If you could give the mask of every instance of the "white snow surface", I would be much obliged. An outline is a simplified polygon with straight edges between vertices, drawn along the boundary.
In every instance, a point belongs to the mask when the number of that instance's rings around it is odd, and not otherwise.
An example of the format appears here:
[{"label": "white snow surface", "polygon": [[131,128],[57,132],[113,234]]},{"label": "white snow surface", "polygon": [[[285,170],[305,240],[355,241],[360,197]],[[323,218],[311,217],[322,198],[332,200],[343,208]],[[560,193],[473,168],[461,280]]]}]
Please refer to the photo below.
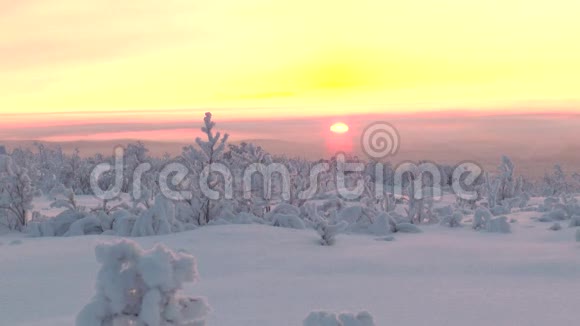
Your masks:
[{"label": "white snow surface", "polygon": [[[508,234],[473,231],[470,227],[450,228],[437,225],[421,226],[423,232],[418,234],[394,233],[394,241],[376,241],[374,236],[338,234],[335,246],[320,246],[318,234],[312,229],[297,230],[260,225],[215,225],[180,233],[132,239],[148,250],[159,242],[176,251],[184,250],[197,258],[200,280],[197,284],[184,284],[184,295],[204,296],[213,308],[207,320],[209,326],[300,326],[311,311],[368,311],[374,318],[376,325],[507,326],[575,325],[578,320],[578,295],[580,291],[580,243],[574,241],[577,228],[563,227],[558,233],[547,230],[546,225],[530,219],[538,213],[511,213],[507,218],[516,220]],[[29,238],[24,235],[11,233],[1,236],[0,257],[0,325],[21,326],[53,326],[74,325],[75,317],[94,294],[99,265],[94,256],[95,247],[100,243],[114,240],[119,238],[105,235],[58,238]],[[20,245],[5,245],[20,240]]]}]

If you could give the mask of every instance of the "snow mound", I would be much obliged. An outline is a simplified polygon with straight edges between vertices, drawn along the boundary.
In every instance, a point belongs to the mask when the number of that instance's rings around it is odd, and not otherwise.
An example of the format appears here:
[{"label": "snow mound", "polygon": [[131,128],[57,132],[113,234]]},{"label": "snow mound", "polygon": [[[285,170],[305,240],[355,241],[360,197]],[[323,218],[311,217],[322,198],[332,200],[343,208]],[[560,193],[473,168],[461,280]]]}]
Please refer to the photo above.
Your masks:
[{"label": "snow mound", "polygon": [[135,242],[126,240],[97,245],[95,252],[97,260],[102,265],[97,277],[96,294],[90,303],[86,305],[78,315],[76,322],[76,326],[118,326],[141,325],[155,326],[176,325],[200,326],[205,325],[205,317],[209,311],[209,307],[204,299],[184,296],[180,292],[184,283],[195,282],[198,276],[195,258],[187,253],[175,252],[160,244],[149,250],[144,250]]}]

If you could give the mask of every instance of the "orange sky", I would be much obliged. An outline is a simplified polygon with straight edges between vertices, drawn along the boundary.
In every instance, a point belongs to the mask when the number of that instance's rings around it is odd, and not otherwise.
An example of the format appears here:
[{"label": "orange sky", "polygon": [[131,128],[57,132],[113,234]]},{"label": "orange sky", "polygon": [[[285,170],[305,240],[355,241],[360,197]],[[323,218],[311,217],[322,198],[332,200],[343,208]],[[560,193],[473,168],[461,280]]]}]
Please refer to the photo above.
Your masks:
[{"label": "orange sky", "polygon": [[[516,0],[411,0],[405,1],[357,0],[330,1],[234,0],[193,1],[188,0],[146,1],[88,0],[27,0],[0,2],[0,90],[0,127],[5,130],[45,126],[121,122],[161,124],[186,120],[198,121],[208,109],[220,120],[249,120],[323,116],[336,117],[358,113],[401,113],[454,110],[461,113],[579,112],[580,45],[578,41],[580,2],[573,0],[530,1]],[[118,130],[120,136],[139,136],[138,131]],[[109,130],[102,135],[114,137]]]}]

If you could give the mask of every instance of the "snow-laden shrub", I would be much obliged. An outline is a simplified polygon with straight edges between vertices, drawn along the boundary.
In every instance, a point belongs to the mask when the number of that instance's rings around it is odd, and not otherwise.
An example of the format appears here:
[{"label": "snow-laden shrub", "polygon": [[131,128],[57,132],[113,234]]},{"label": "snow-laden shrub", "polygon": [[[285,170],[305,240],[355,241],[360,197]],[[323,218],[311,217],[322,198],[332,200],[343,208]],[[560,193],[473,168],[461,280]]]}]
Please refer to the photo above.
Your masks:
[{"label": "snow-laden shrub", "polygon": [[162,245],[158,245],[150,250],[143,250],[137,243],[127,240],[123,240],[112,243],[97,245],[95,252],[97,260],[102,266],[97,276],[96,293],[91,302],[84,307],[77,317],[76,326],[127,326],[131,325],[142,326],[200,326],[205,325],[205,317],[209,311],[209,307],[204,299],[195,297],[188,297],[181,294],[182,284],[196,282],[198,277],[195,258],[187,253],[173,251]]},{"label": "snow-laden shrub", "polygon": [[454,212],[454,210],[451,205],[446,205],[446,206],[435,208],[434,207],[433,211],[436,215],[441,217],[448,216],[452,215]]},{"label": "snow-laden shrub", "polygon": [[112,226],[112,230],[110,230],[110,234],[125,237],[131,236],[137,217],[129,211],[125,210],[119,210],[114,212],[111,216],[113,221]]},{"label": "snow-laden shrub", "polygon": [[183,231],[194,228],[193,224],[182,224],[175,216],[175,207],[173,202],[160,195],[156,197],[155,202],[152,207],[144,210],[125,210],[119,205],[112,208],[108,207],[105,201],[103,207],[89,212],[86,208],[77,206],[73,195],[64,199],[57,199],[51,207],[67,209],[53,218],[39,217],[32,219],[27,228],[29,234],[36,237],[45,236],[74,236],[94,234],[101,234],[138,237],[165,234]]},{"label": "snow-laden shrub", "polygon": [[370,233],[378,236],[385,235],[386,235],[392,232],[388,214],[385,212],[381,212],[380,214],[376,216],[373,223],[371,225],[370,224],[368,229]]},{"label": "snow-laden shrub", "polygon": [[363,208],[360,206],[349,206],[344,208],[339,211],[337,217],[339,221],[344,221],[350,225],[350,224],[354,224],[358,222],[362,216],[363,214]]},{"label": "snow-laden shrub", "polygon": [[[383,235],[391,233],[395,233],[399,232],[404,233],[421,233],[422,231],[418,226],[408,222],[406,219],[393,213],[391,214],[386,213],[382,213],[377,216],[375,223],[377,224],[372,227],[368,229],[374,234],[379,235]],[[386,233],[383,228],[386,223],[387,226]]]},{"label": "snow-laden shrub", "polygon": [[265,223],[264,219],[258,217],[251,213],[243,212],[236,214],[229,212],[222,212],[219,218],[210,221],[209,225],[216,225],[239,224],[263,224]]},{"label": "snow-laden shrub", "polygon": [[546,197],[548,198],[544,198],[543,204],[540,204],[538,208],[538,211],[541,212],[548,212],[554,209],[554,208],[558,203],[559,205],[559,199],[555,197]]},{"label": "snow-laden shrub", "polygon": [[63,236],[76,236],[94,234],[100,234],[108,230],[109,220],[108,216],[103,213],[98,213],[96,214],[90,214],[82,218],[75,221],[69,226],[68,231]]},{"label": "snow-laden shrub", "polygon": [[553,222],[553,219],[548,215],[546,214],[542,216],[536,219],[540,222]]},{"label": "snow-laden shrub", "polygon": [[350,313],[341,313],[337,315],[334,313],[322,311],[315,311],[310,313],[308,317],[303,321],[303,326],[375,326],[374,320],[371,314],[365,311],[360,312],[356,314]]},{"label": "snow-laden shrub", "polygon": [[307,227],[306,226],[303,220],[298,215],[286,214],[285,214],[280,213],[273,216],[272,225],[276,227],[290,228],[295,229],[304,229]]},{"label": "snow-laden shrub", "polygon": [[456,211],[449,215],[443,216],[441,219],[441,225],[451,227],[451,228],[456,227],[460,227],[462,226],[461,222],[463,218],[463,214],[459,211]]},{"label": "snow-laden shrub", "polygon": [[410,233],[421,233],[422,231],[417,225],[409,223],[404,222],[402,223],[397,223],[393,232]]},{"label": "snow-laden shrub", "polygon": [[488,232],[501,233],[511,233],[511,227],[506,216],[502,216],[494,218],[491,212],[487,208],[480,207],[475,212],[472,224],[472,228],[476,230],[484,230]]},{"label": "snow-laden shrub", "polygon": [[300,215],[301,211],[299,207],[289,204],[285,203],[281,203],[269,212],[268,216],[273,216],[278,214],[293,215]]},{"label": "snow-laden shrub", "polygon": [[580,227],[580,216],[578,215],[574,215],[570,220],[569,227]]},{"label": "snow-laden shrub", "polygon": [[316,230],[321,237],[321,242],[320,240],[321,245],[325,246],[329,246],[334,245],[336,240],[336,236],[346,227],[346,223],[342,221],[336,224],[329,224],[327,221],[323,220],[318,223]]},{"label": "snow-laden shrub", "polygon": [[561,225],[559,224],[561,223],[555,223],[548,229],[554,231],[558,231],[562,229]]},{"label": "snow-laden shrub", "polygon": [[495,206],[490,209],[490,213],[491,212],[493,216],[497,216],[501,215],[510,214],[512,209],[510,205],[509,205],[507,201],[506,201],[501,204]]},{"label": "snow-laden shrub", "polygon": [[486,227],[486,226],[488,222],[493,216],[491,212],[487,209],[483,207],[480,207],[475,211],[472,224],[472,228],[476,230],[480,230]]},{"label": "snow-laden shrub", "polygon": [[511,232],[511,228],[509,223],[507,222],[507,218],[504,216],[501,217],[493,218],[486,222],[485,230],[488,232],[499,233],[509,233]]},{"label": "snow-laden shrub", "polygon": [[[43,218],[39,220],[34,220],[30,222],[26,230],[28,234],[34,237],[49,237],[56,236],[58,237],[65,236],[69,230],[72,224],[90,215],[86,214],[88,213],[68,210],[59,214],[53,218]],[[103,232],[102,228],[99,233]]]},{"label": "snow-laden shrub", "polygon": [[544,214],[543,218],[546,220],[553,221],[560,221],[565,220],[567,219],[567,215],[565,211],[561,209],[557,209],[545,214]]},{"label": "snow-laden shrub", "polygon": [[158,195],[155,200],[155,204],[150,208],[140,214],[136,220],[132,231],[131,236],[135,237],[168,234],[175,232],[185,231],[183,224],[175,218],[175,207],[173,203],[161,195]]}]

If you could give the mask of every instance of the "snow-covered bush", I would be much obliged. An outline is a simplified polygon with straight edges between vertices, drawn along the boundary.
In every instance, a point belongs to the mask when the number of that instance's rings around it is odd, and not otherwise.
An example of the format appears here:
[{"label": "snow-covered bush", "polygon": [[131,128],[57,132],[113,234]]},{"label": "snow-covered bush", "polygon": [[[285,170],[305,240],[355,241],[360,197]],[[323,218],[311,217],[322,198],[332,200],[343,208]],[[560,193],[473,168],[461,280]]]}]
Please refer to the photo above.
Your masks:
[{"label": "snow-covered bush", "polygon": [[310,313],[308,317],[303,321],[303,326],[375,326],[374,320],[371,314],[365,311],[360,312],[356,314],[350,313],[343,313],[337,314],[329,312],[321,311],[315,311]]},{"label": "snow-covered bush", "polygon": [[321,242],[320,240],[321,245],[325,246],[329,246],[334,245],[336,236],[346,227],[346,222],[341,222],[337,224],[329,224],[327,221],[323,220],[318,223],[316,230],[321,238]]},{"label": "snow-covered bush", "polygon": [[134,226],[138,217],[129,211],[125,210],[119,210],[112,213],[111,217],[113,221],[112,223],[112,227],[110,231],[105,233],[110,233],[111,235],[115,235],[125,237],[131,236]]},{"label": "snow-covered bush", "polygon": [[363,208],[360,206],[347,206],[349,207],[345,207],[338,212],[337,216],[338,220],[343,221],[350,225],[359,222],[363,215]]},{"label": "snow-covered bush", "polygon": [[154,326],[200,326],[205,325],[205,317],[209,311],[209,307],[203,298],[185,296],[180,292],[184,283],[196,282],[198,277],[195,258],[187,253],[175,252],[160,244],[149,250],[143,250],[137,243],[127,240],[122,240],[117,242],[97,245],[95,252],[97,260],[101,265],[96,284],[96,294],[88,305],[84,307],[77,317],[76,326],[127,326],[131,325]]},{"label": "snow-covered bush", "polygon": [[561,230],[562,227],[561,226],[559,223],[555,223],[548,229],[553,231],[557,231]]},{"label": "snow-covered bush", "polygon": [[401,223],[399,223],[395,224],[395,226],[393,230],[394,234],[395,232],[406,233],[421,233],[422,231],[417,225],[405,222]]},{"label": "snow-covered bush", "polygon": [[567,215],[565,211],[561,209],[557,209],[545,214],[540,218],[540,221],[550,222],[553,221],[562,221],[567,219]]},{"label": "snow-covered bush", "polygon": [[408,222],[407,218],[396,214],[393,212],[389,213],[383,212],[376,216],[372,224],[368,225],[366,232],[371,234],[380,236],[398,232],[403,233],[420,233],[423,231],[416,225]]},{"label": "snow-covered bush", "polygon": [[385,212],[383,212],[376,216],[376,217],[373,222],[369,227],[368,229],[370,233],[378,236],[385,235],[386,235],[392,232],[389,215]]},{"label": "snow-covered bush", "polygon": [[480,207],[475,211],[472,224],[472,228],[476,230],[480,230],[484,228],[489,220],[493,217],[492,213],[487,209],[483,207]]},{"label": "snow-covered bush", "polygon": [[486,224],[485,229],[487,232],[500,233],[510,233],[511,231],[511,227],[507,220],[507,217],[503,216],[494,218],[488,220]]},{"label": "snow-covered bush", "polygon": [[95,210],[90,212],[84,207],[78,205],[75,194],[71,189],[67,188],[62,185],[54,186],[50,193],[50,197],[55,200],[50,204],[51,208],[65,209],[53,218],[48,218],[34,215],[26,230],[31,236],[38,237],[65,236],[75,236],[93,234],[100,234],[111,229],[113,220],[112,218],[101,210]]},{"label": "snow-covered bush", "polygon": [[90,213],[71,210],[67,210],[52,218],[42,217],[31,220],[25,231],[33,237],[72,236],[95,234],[101,234],[111,229],[111,221],[110,217],[102,213]]},{"label": "snow-covered bush", "polygon": [[175,206],[171,201],[161,195],[158,195],[155,200],[155,204],[150,208],[142,212],[135,221],[132,231],[131,236],[135,237],[157,235],[167,234],[177,232],[184,231],[185,229],[184,225],[176,219],[175,212]]},{"label": "snow-covered bush", "polygon": [[511,227],[506,216],[502,216],[494,218],[492,213],[486,208],[481,207],[476,210],[474,215],[472,224],[472,228],[476,230],[484,230],[488,232],[503,233],[511,233]]},{"label": "snow-covered bush", "polygon": [[105,214],[101,213],[91,214],[84,217],[73,222],[69,227],[68,231],[63,236],[76,236],[92,234],[101,234],[110,229],[110,221],[109,217]]},{"label": "snow-covered bush", "polygon": [[307,227],[306,226],[303,220],[297,215],[285,214],[279,213],[273,215],[272,225],[276,227],[290,228],[297,229],[304,229]]},{"label": "snow-covered bush", "polygon": [[452,213],[453,214],[442,216],[444,217],[440,218],[441,222],[440,224],[444,226],[447,226],[452,228],[455,227],[460,227],[462,226],[461,222],[463,218],[463,214],[459,211],[456,211]]},{"label": "snow-covered bush", "polygon": [[574,215],[570,220],[569,227],[580,227],[580,216],[578,215]]},{"label": "snow-covered bush", "polygon": [[241,212],[236,214],[229,212],[222,212],[219,218],[213,220],[208,224],[213,225],[238,224],[264,224],[265,220],[254,215],[250,213],[245,212]]},{"label": "snow-covered bush", "polygon": [[277,214],[294,215],[300,215],[301,211],[299,207],[290,204],[284,203],[282,203],[278,205],[268,213],[268,216],[272,216]]}]

